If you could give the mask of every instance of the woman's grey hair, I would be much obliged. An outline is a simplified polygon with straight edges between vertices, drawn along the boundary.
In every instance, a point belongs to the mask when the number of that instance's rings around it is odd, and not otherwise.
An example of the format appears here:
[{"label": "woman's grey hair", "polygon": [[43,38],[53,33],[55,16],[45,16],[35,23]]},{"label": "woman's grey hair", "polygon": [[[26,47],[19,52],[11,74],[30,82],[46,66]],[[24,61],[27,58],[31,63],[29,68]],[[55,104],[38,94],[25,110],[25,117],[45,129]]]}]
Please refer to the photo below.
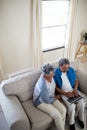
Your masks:
[{"label": "woman's grey hair", "polygon": [[48,62],[48,64],[45,64],[44,67],[43,65],[41,69],[44,75],[50,75],[50,72],[53,72],[54,70],[52,66],[52,64],[51,66]]},{"label": "woman's grey hair", "polygon": [[68,64],[69,66],[70,63],[68,59],[67,58],[64,58],[60,59],[58,63],[59,63],[59,66],[63,66],[64,64]]}]

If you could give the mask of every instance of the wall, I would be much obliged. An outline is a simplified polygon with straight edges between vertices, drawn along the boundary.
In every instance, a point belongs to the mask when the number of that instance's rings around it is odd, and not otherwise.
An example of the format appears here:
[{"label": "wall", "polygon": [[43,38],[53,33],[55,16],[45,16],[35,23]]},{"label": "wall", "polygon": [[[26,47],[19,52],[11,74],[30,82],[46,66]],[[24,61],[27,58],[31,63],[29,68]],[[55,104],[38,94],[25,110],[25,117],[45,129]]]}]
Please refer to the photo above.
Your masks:
[{"label": "wall", "polygon": [[31,54],[32,56],[31,41],[31,22],[31,5],[30,0],[0,0],[0,52],[2,64],[3,69],[4,73],[5,77],[6,76],[10,73],[24,69],[31,68],[32,66],[32,59]]},{"label": "wall", "polygon": [[77,20],[77,35],[80,40],[80,35],[83,31],[87,31],[87,0],[78,0],[78,7]]},{"label": "wall", "polygon": [[[0,0],[0,52],[1,64],[3,69],[4,75],[4,77],[8,77],[8,75],[12,73],[21,71],[29,69],[31,69],[33,65],[32,51],[31,40],[31,18],[31,0]],[[87,8],[87,0],[78,0],[78,5],[76,23],[76,30],[77,32],[75,36],[75,41],[73,47],[76,48],[78,42],[82,31],[85,30],[87,31],[87,14],[86,16]],[[63,57],[64,51],[64,49],[59,49],[61,50],[58,50],[46,52],[43,53],[43,63],[57,61],[62,57]],[[76,51],[72,52],[75,53],[75,52]]]}]

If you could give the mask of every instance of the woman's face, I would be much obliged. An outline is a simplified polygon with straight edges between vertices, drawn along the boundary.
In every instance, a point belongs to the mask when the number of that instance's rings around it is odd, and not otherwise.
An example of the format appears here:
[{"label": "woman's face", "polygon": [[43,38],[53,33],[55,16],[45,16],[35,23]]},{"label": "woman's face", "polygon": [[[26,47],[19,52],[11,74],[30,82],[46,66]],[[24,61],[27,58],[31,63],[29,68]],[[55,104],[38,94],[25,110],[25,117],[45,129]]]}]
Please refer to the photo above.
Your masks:
[{"label": "woman's face", "polygon": [[51,81],[54,75],[54,72],[52,72],[48,75],[45,75],[45,79],[49,80],[50,81]]}]

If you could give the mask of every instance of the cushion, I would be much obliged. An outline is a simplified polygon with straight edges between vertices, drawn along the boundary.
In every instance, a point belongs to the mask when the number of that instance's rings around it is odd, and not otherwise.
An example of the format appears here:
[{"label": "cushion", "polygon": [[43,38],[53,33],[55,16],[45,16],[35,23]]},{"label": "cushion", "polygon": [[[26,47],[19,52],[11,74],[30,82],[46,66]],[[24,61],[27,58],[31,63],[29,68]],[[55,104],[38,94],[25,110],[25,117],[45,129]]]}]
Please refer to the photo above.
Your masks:
[{"label": "cushion", "polygon": [[79,62],[76,60],[72,60],[74,61],[70,61],[70,65],[76,72],[79,68]]},{"label": "cushion", "polygon": [[87,96],[87,74],[86,74],[80,70],[77,70],[76,72],[77,78],[79,82],[79,86],[83,93],[84,92]]},{"label": "cushion", "polygon": [[43,126],[44,128],[48,128],[52,122],[52,118],[47,114],[41,111],[34,106],[32,100],[28,100],[30,101],[22,102],[22,104],[27,115],[29,119],[31,124],[31,128],[33,129],[37,129],[35,128],[40,129],[41,127],[41,130],[42,130]]},{"label": "cushion", "polygon": [[34,87],[41,73],[41,71],[39,70],[36,70],[32,71],[28,73],[22,75],[9,79],[2,82],[2,87],[5,93],[5,95],[16,95],[20,100],[21,101],[25,101],[31,98],[32,98],[33,92]]},{"label": "cushion", "polygon": [[86,95],[81,91],[79,92],[82,94],[84,102],[85,102],[85,106],[87,109],[87,95]]}]

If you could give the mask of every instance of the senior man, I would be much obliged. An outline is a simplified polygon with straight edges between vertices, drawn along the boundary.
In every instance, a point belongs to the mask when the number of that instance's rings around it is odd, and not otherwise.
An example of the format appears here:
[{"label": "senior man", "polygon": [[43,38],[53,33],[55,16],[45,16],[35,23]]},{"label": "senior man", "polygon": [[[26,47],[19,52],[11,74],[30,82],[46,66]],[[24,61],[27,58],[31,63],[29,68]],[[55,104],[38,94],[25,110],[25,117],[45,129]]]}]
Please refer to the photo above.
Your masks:
[{"label": "senior man", "polygon": [[78,79],[76,78],[76,74],[73,68],[71,66],[70,68],[70,63],[68,59],[64,58],[63,57],[60,61],[59,59],[59,66],[60,67],[56,68],[55,72],[54,79],[56,83],[56,91],[61,94],[61,96],[67,108],[67,111],[69,120],[70,130],[75,130],[75,109],[76,111],[75,107],[77,107],[78,113],[77,119],[78,119],[79,124],[82,129],[84,128],[84,107],[85,105],[83,99],[77,101],[77,102],[70,104],[68,101],[69,98],[75,97],[79,95],[81,93],[78,90]]}]

